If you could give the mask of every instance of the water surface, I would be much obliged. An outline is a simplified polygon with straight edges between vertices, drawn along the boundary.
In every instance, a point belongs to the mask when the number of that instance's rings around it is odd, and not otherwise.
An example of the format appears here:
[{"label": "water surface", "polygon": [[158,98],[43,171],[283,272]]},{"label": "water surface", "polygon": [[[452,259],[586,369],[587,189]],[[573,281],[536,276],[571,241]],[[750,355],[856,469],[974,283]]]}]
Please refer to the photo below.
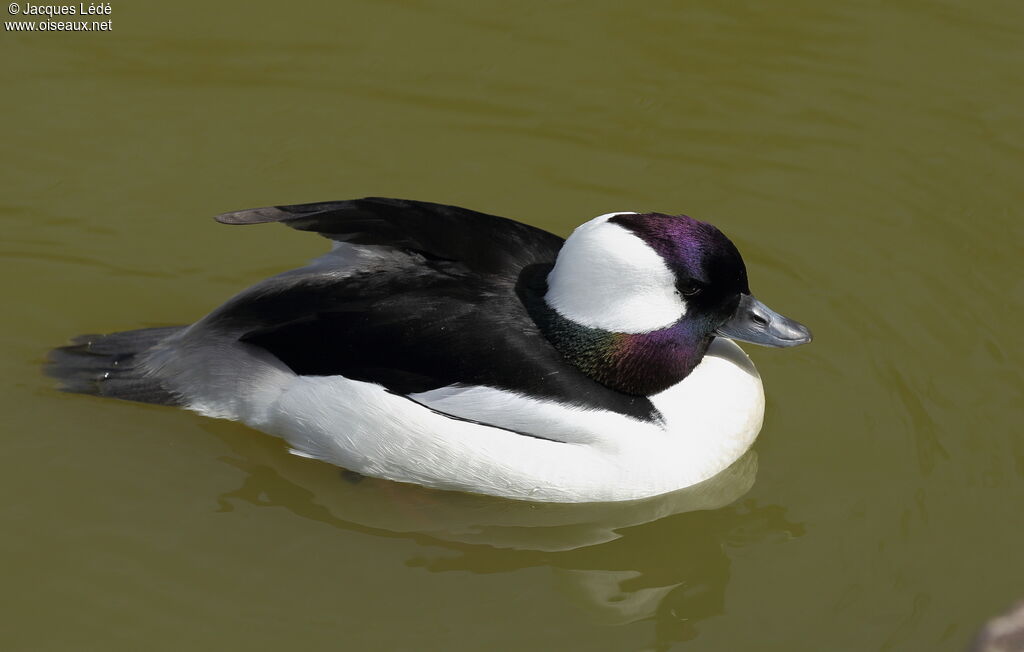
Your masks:
[{"label": "water surface", "polygon": [[[319,5],[112,2],[113,33],[1,35],[3,114],[0,260],[7,316],[1,331],[3,434],[4,650],[353,649],[502,650],[961,650],[980,621],[1024,595],[1024,440],[1021,435],[1021,180],[1024,167],[1024,7],[1015,2],[789,3],[570,3],[347,2]],[[682,496],[632,507],[534,508],[371,481],[352,484],[327,465],[290,457],[276,440],[239,426],[168,409],[56,393],[37,370],[46,350],[73,335],[192,321],[252,281],[309,259],[327,246],[316,237],[273,226],[229,229],[208,218],[232,209],[377,194],[454,203],[527,221],[561,234],[594,215],[616,210],[683,212],[714,222],[738,243],[758,297],[815,330],[814,344],[785,352],[747,347],[765,380],[769,412],[754,454],[711,485]]]}]

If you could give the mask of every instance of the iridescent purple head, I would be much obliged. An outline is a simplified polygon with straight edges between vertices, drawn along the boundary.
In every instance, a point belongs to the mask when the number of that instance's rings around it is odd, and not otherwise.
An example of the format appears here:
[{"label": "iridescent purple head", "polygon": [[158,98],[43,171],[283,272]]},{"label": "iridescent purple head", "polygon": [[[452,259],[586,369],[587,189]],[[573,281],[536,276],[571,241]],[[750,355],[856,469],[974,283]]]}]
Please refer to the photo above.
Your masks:
[{"label": "iridescent purple head", "polygon": [[688,309],[697,309],[706,313],[720,313],[724,316],[732,315],[741,294],[750,294],[745,264],[735,245],[715,226],[684,215],[669,215],[657,213],[616,214],[607,221],[612,224],[620,225],[638,237],[659,255],[676,277],[676,287],[686,302]]},{"label": "iridescent purple head", "polygon": [[550,341],[572,363],[603,384],[628,394],[648,395],[661,391],[684,378],[700,361],[715,335],[776,347],[791,346],[811,341],[807,328],[772,311],[750,294],[745,264],[734,244],[713,225],[682,215],[651,213],[616,213],[600,216],[578,227],[565,242],[549,275],[544,300],[551,313],[535,317]]},{"label": "iridescent purple head", "polygon": [[547,303],[565,318],[588,327],[614,332],[638,334],[663,330],[681,323],[689,324],[688,330],[703,340],[719,335],[772,346],[791,346],[809,341],[811,335],[804,327],[773,312],[751,296],[745,264],[735,245],[715,226],[686,216],[655,213],[613,213],[596,218],[578,227],[567,240],[548,279]]}]

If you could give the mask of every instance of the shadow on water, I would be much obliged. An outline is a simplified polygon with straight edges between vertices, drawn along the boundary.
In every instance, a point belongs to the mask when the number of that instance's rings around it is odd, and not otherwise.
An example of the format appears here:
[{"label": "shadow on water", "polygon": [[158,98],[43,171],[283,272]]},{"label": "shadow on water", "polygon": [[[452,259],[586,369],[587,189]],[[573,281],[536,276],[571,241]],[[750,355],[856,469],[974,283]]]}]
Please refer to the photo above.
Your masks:
[{"label": "shadow on water", "polygon": [[757,455],[752,451],[721,474],[694,487],[648,500],[580,505],[530,503],[443,491],[355,476],[332,466],[286,454],[278,442],[233,424],[215,423],[203,425],[236,452],[222,461],[244,472],[243,485],[218,497],[220,511],[233,511],[238,503],[286,509],[294,515],[344,530],[375,536],[413,540],[425,549],[405,561],[405,565],[437,573],[455,571],[490,574],[549,567],[561,592],[603,624],[621,625],[644,620],[653,620],[658,647],[696,637],[699,621],[722,613],[731,572],[730,549],[763,543],[780,542],[802,536],[805,527],[786,518],[785,508],[741,499],[753,485],[757,469]]}]

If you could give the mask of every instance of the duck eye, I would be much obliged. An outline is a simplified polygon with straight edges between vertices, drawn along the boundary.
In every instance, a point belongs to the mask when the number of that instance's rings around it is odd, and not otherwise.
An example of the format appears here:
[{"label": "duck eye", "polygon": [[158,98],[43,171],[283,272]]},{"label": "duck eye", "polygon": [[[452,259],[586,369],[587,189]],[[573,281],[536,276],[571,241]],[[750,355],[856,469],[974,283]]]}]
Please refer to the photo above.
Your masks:
[{"label": "duck eye", "polygon": [[680,288],[681,294],[685,297],[692,297],[698,295],[702,291],[702,287],[693,282],[688,284],[684,285]]}]

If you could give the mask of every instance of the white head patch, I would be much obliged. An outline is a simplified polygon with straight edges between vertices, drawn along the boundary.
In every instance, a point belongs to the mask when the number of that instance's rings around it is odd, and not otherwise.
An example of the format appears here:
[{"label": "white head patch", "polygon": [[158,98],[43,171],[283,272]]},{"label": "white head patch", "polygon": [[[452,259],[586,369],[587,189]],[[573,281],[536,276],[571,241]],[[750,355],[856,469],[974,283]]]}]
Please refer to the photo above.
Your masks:
[{"label": "white head patch", "polygon": [[676,278],[660,255],[627,228],[608,222],[612,216],[633,213],[619,212],[599,216],[576,228],[566,241],[548,278],[547,303],[564,317],[586,326],[622,333],[642,333],[662,329],[674,323],[686,313],[686,304],[675,288]]}]

